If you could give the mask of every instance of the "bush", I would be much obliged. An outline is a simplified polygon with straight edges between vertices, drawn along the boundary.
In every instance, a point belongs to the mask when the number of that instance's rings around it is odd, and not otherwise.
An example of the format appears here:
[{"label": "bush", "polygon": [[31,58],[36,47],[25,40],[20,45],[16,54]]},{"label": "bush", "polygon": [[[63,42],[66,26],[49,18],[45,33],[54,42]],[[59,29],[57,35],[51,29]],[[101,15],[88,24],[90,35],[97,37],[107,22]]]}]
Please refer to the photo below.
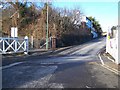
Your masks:
[{"label": "bush", "polygon": [[63,36],[62,34],[61,41],[63,42],[64,46],[68,46],[73,45],[80,44],[82,40],[80,39],[82,39],[79,35],[71,34],[64,34]]}]

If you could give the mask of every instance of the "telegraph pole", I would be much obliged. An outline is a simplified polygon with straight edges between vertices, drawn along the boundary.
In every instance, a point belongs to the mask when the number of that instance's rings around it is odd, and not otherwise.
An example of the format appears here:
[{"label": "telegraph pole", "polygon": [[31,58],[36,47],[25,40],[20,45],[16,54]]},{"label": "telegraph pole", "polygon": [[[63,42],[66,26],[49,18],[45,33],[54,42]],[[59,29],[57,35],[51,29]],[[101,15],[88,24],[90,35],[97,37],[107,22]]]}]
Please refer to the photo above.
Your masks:
[{"label": "telegraph pole", "polygon": [[46,5],[47,11],[47,18],[46,31],[46,50],[48,50],[48,0]]}]

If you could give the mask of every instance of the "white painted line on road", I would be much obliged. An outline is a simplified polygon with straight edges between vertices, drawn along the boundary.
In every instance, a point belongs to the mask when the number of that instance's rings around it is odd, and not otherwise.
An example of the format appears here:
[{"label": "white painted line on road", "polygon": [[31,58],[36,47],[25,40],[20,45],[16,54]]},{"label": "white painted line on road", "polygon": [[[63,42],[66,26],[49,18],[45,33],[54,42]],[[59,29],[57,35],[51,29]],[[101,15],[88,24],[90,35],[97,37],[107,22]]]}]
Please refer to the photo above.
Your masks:
[{"label": "white painted line on road", "polygon": [[120,73],[120,71],[119,71],[116,69],[109,67],[111,66],[105,65],[107,67],[119,73]]},{"label": "white painted line on road", "polygon": [[114,60],[109,57],[104,55],[106,57],[113,62],[116,62]]},{"label": "white painted line on road", "polygon": [[99,53],[98,55],[103,66],[104,65],[105,65]]},{"label": "white painted line on road", "polygon": [[92,87],[86,86],[86,88],[90,88]]},{"label": "white painted line on road", "polygon": [[120,71],[117,70],[108,66],[109,65],[105,65],[105,62],[104,64],[103,60],[100,55],[100,52],[98,52],[98,55],[100,60],[102,64],[101,66],[111,71],[112,72],[113,72],[118,75],[120,75]]},{"label": "white painted line on road", "polygon": [[18,62],[16,63],[15,63],[8,65],[1,67],[0,66],[0,70],[3,69],[9,68],[15,66],[16,65],[18,65],[24,62]]},{"label": "white painted line on road", "polygon": [[120,75],[119,72],[117,72],[109,68],[105,65],[100,65],[103,67],[107,69],[112,72],[113,72],[118,75]]},{"label": "white painted line on road", "polygon": [[107,58],[113,62],[115,62],[115,61],[107,56]]}]

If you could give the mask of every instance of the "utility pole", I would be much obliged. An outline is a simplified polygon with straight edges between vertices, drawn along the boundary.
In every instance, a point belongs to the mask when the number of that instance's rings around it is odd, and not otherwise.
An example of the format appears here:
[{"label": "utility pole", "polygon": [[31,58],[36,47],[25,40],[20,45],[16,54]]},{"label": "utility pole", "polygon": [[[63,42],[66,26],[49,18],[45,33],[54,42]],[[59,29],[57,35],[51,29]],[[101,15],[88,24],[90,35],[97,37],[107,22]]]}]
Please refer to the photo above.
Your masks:
[{"label": "utility pole", "polygon": [[47,18],[46,31],[46,50],[48,50],[48,0],[46,4],[47,12]]}]

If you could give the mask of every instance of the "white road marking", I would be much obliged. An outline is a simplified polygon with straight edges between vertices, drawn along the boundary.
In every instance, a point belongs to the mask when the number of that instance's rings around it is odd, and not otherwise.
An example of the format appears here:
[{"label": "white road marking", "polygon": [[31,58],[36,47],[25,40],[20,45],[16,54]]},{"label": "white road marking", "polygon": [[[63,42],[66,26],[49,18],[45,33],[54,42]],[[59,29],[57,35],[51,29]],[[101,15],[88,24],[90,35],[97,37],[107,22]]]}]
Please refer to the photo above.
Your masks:
[{"label": "white road marking", "polygon": [[100,52],[98,55],[100,60],[103,66],[104,65],[105,65],[102,58],[101,59]]},{"label": "white road marking", "polygon": [[104,55],[106,57],[113,62],[116,62],[114,60],[109,57]]},{"label": "white road marking", "polygon": [[111,66],[105,65],[106,67],[110,68],[115,71],[119,73],[120,73],[120,71],[119,71],[116,69],[109,67]]},{"label": "white road marking", "polygon": [[0,70],[3,69],[9,68],[15,66],[16,65],[18,65],[24,62],[18,62],[16,63],[15,63],[8,65],[1,67],[0,66]]},{"label": "white road marking", "polygon": [[86,88],[90,88],[92,87],[86,86]]},{"label": "white road marking", "polygon": [[113,72],[118,75],[120,75],[118,71],[115,71],[109,68],[105,65],[100,65],[103,67],[107,69],[112,72]]},{"label": "white road marking", "polygon": [[56,62],[52,62],[48,63],[50,62],[47,62],[43,63],[39,63],[43,65],[47,65],[58,64],[62,64],[57,62],[56,64]]},{"label": "white road marking", "polygon": [[97,53],[102,64],[101,66],[107,69],[112,72],[113,72],[118,75],[120,75],[120,71],[119,71],[115,69],[110,67],[103,62],[103,60],[100,55],[100,52]]}]

